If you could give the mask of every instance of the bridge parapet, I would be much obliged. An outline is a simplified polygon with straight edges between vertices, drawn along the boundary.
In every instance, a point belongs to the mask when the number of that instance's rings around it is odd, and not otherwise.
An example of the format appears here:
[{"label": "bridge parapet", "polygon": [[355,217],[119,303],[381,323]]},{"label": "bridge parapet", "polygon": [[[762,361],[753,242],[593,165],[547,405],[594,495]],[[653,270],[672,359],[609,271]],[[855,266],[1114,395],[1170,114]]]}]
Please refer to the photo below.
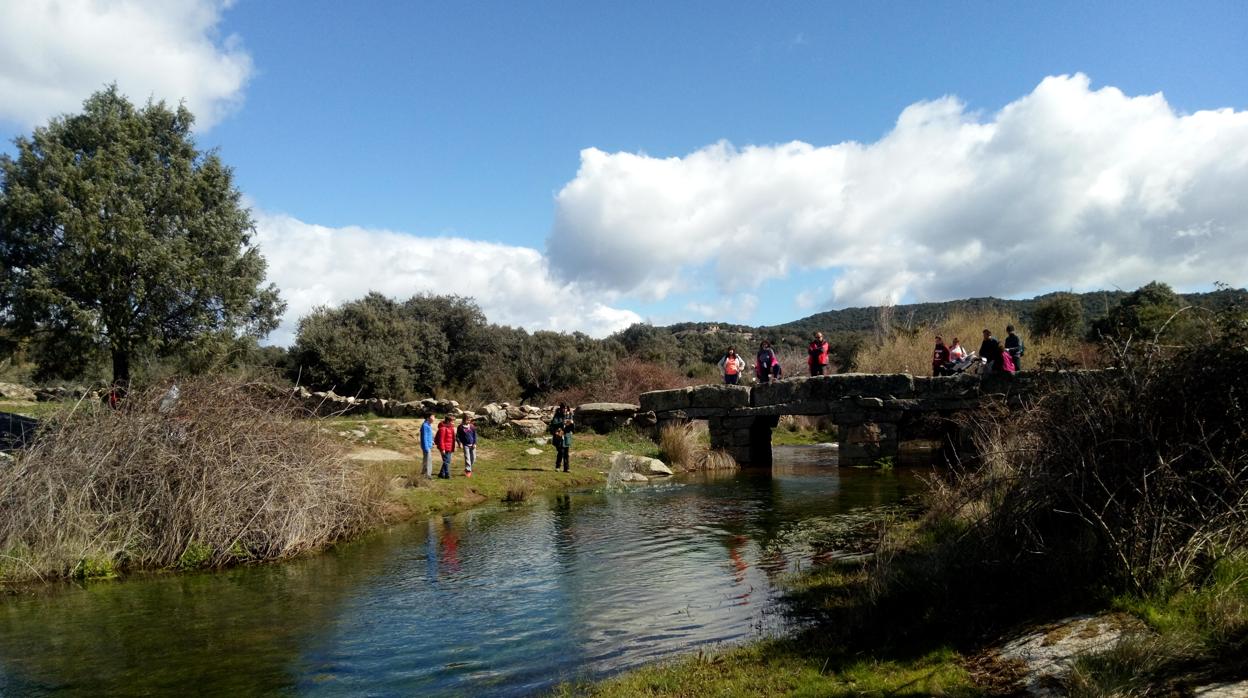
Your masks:
[{"label": "bridge parapet", "polygon": [[1045,382],[1061,374],[1020,373],[1012,379],[961,375],[945,377],[917,377],[906,374],[844,374],[794,378],[752,387],[736,385],[709,385],[644,393],[639,400],[642,412],[653,412],[659,425],[696,419],[708,419],[712,446],[725,449],[742,464],[770,465],[770,433],[781,415],[827,416],[837,424],[840,462],[845,465],[867,463],[896,454],[902,425],[926,413],[944,414],[976,409],[986,395],[1001,396],[1016,400],[1038,382]]}]

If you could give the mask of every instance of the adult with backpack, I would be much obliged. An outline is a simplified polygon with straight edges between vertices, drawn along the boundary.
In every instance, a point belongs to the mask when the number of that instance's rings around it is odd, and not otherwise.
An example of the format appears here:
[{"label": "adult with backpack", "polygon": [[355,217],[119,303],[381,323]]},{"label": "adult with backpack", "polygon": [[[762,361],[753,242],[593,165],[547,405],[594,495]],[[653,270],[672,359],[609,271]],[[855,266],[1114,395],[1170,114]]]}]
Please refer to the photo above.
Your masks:
[{"label": "adult with backpack", "polygon": [[1010,355],[1015,371],[1021,370],[1021,358],[1025,352],[1025,347],[1022,339],[1015,331],[1014,325],[1007,325],[1007,336],[1004,341],[1004,349]]}]

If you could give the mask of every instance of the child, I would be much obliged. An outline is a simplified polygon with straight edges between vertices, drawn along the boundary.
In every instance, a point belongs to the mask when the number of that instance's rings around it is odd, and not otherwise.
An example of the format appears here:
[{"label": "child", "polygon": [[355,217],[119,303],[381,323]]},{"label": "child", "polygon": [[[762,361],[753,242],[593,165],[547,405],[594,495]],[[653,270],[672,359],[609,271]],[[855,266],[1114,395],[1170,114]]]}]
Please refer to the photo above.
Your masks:
[{"label": "child", "polygon": [[475,429],[474,419],[471,417],[466,417],[457,429],[456,435],[456,439],[463,449],[465,465],[465,477],[472,477],[473,467],[475,463],[475,446],[477,442],[477,435]]}]

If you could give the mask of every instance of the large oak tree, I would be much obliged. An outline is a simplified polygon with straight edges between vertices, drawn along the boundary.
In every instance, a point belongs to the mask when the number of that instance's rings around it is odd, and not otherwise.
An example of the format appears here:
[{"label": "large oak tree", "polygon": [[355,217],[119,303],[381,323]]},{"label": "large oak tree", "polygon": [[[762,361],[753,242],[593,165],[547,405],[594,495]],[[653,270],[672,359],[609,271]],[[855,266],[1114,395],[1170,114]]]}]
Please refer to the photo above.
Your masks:
[{"label": "large oak tree", "polygon": [[82,113],[57,118],[28,137],[16,138],[17,156],[0,156],[0,256],[4,262],[0,286],[0,321],[17,336],[31,339],[38,347],[35,359],[42,372],[72,375],[103,354],[111,357],[114,381],[128,381],[132,360],[143,355],[167,355],[208,332],[262,337],[273,329],[284,306],[274,285],[263,286],[265,261],[250,241],[255,226],[232,180],[232,174],[215,153],[198,151],[191,132],[194,117],[183,105],[173,109],[158,101],[137,109],[113,85],[87,98]]}]

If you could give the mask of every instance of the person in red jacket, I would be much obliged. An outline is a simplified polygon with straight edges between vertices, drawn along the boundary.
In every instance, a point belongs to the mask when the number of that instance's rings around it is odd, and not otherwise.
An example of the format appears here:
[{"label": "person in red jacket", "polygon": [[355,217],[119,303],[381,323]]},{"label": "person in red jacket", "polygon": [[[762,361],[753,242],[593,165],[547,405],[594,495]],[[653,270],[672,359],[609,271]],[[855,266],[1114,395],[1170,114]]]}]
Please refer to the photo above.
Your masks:
[{"label": "person in red jacket", "polygon": [[829,362],[829,344],[824,338],[822,332],[815,332],[813,341],[808,346],[808,364],[811,376],[825,375]]},{"label": "person in red jacket", "polygon": [[456,441],[456,432],[453,418],[448,414],[438,428],[434,441],[441,454],[442,464],[438,477],[442,479],[447,479],[451,478],[450,467]]}]

